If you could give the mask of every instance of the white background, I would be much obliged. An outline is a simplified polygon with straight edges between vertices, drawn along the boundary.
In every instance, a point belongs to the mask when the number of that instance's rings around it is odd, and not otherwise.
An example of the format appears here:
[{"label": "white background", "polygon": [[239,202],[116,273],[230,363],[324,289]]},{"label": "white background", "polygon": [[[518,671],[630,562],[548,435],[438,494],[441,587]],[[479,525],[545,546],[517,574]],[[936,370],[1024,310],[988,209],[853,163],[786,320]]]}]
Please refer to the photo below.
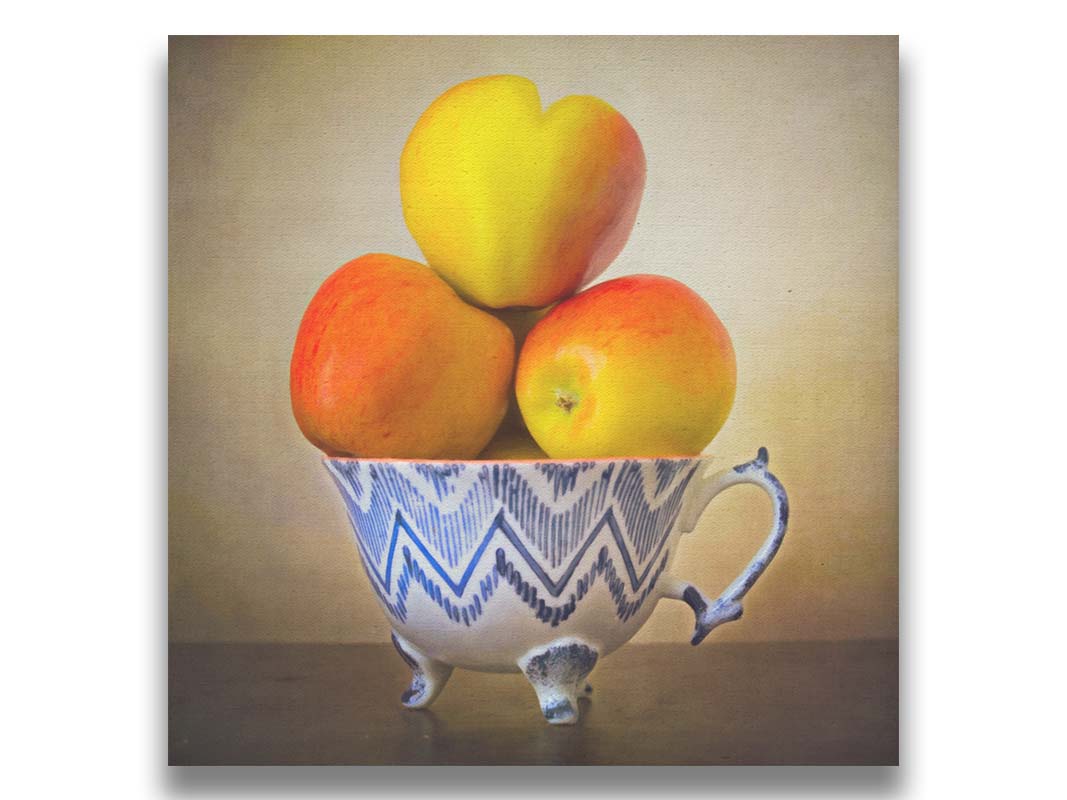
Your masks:
[{"label": "white background", "polygon": [[[502,19],[495,3],[462,17],[454,4],[395,4],[385,16],[351,4],[283,4],[184,3],[172,14],[147,4],[69,4],[7,12],[0,68],[5,114],[2,152],[4,269],[0,305],[5,466],[0,569],[5,648],[0,736],[5,796],[118,797],[345,794],[408,790],[457,793],[477,784],[511,795],[572,786],[577,791],[738,795],[960,797],[1049,796],[1060,790],[1063,700],[1063,561],[1064,333],[1064,73],[1062,29],[1049,4],[899,3],[862,11],[856,3],[729,5],[693,16],[680,5],[657,1],[640,19],[613,5],[581,10],[576,3],[518,5]],[[241,771],[195,777],[166,768],[166,205],[165,36],[169,33],[900,33],[901,37],[902,363],[901,769],[897,770],[618,770],[415,773],[395,770]]]}]

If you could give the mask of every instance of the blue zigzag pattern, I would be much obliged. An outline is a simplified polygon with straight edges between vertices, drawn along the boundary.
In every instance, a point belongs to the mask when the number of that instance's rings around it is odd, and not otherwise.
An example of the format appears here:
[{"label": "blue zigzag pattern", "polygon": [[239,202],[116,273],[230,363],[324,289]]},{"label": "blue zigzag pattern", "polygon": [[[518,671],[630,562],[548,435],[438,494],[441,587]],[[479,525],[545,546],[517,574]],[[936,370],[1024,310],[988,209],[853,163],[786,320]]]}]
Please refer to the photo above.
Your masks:
[{"label": "blue zigzag pattern", "polygon": [[608,555],[607,547],[602,547],[596,561],[582,578],[578,579],[576,586],[567,603],[557,606],[546,605],[544,600],[538,598],[536,587],[531,586],[511,562],[506,560],[503,549],[497,549],[497,573],[512,586],[518,596],[535,611],[537,618],[553,627],[564,621],[575,611],[577,603],[590,589],[598,576],[603,575],[615,604],[618,618],[624,623],[642,606],[665,568],[668,560],[668,553],[664,553],[663,557],[644,589],[632,601],[626,594],[624,581],[619,577],[613,561]]},{"label": "blue zigzag pattern", "polygon": [[589,462],[574,464],[536,464],[536,472],[548,482],[546,487],[531,486],[524,474],[512,465],[484,465],[474,469],[461,464],[417,464],[405,469],[389,464],[331,461],[326,464],[341,490],[353,524],[376,565],[387,556],[395,529],[395,514],[398,510],[423,537],[426,545],[452,572],[466,562],[482,543],[482,536],[502,506],[530,549],[551,570],[567,563],[591,527],[613,504],[630,542],[630,551],[638,562],[644,562],[657,544],[667,519],[675,516],[697,465],[690,458],[658,461],[646,482],[645,470],[652,468],[631,460],[605,466]]},{"label": "blue zigzag pattern", "polygon": [[403,622],[407,620],[407,610],[406,601],[414,584],[420,586],[426,596],[435,602],[453,622],[462,623],[468,627],[483,613],[483,604],[493,595],[501,577],[494,567],[479,583],[479,593],[473,594],[470,602],[466,604],[454,602],[442,592],[440,586],[430,578],[414,559],[408,547],[402,547],[403,563],[397,582],[397,597],[395,602],[383,591],[378,581],[372,578],[371,583],[375,592],[390,614]]},{"label": "blue zigzag pattern", "polygon": [[378,582],[371,580],[374,590],[390,613],[402,622],[407,618],[406,601],[413,585],[418,584],[426,596],[435,602],[452,621],[469,627],[483,613],[484,605],[494,593],[501,579],[510,585],[521,600],[533,610],[537,619],[554,627],[567,620],[576,609],[578,603],[590,590],[598,577],[603,576],[615,605],[618,618],[624,622],[641,608],[667,565],[669,552],[665,552],[660,562],[642,591],[632,598],[626,594],[624,581],[619,575],[606,547],[602,548],[596,561],[582,577],[578,579],[568,601],[560,605],[550,605],[538,596],[537,588],[524,579],[521,572],[506,557],[503,549],[497,549],[495,567],[479,583],[479,590],[468,604],[456,603],[442,593],[439,585],[432,580],[413,558],[409,549],[405,546],[402,550],[404,564],[397,582],[398,596],[394,603],[382,590]]},{"label": "blue zigzag pattern", "polygon": [[443,584],[459,600],[464,596],[474,571],[490,542],[499,532],[511,543],[551,597],[557,598],[564,592],[584,554],[606,527],[618,547],[631,588],[636,593],[652,572],[655,560],[668,538],[663,535],[653,556],[639,576],[613,512],[610,507],[557,581],[553,581],[531,554],[523,541],[508,523],[503,508],[499,511],[458,581],[454,581],[441,566],[397,510],[383,575],[368,556],[358,536],[363,563],[377,595],[392,615],[404,622],[407,615],[406,602],[413,584],[417,584],[455,622],[469,625],[481,615],[484,603],[492,596],[501,576],[515,588],[517,594],[534,609],[538,618],[554,627],[569,617],[599,575],[603,575],[616,605],[617,615],[625,622],[643,603],[668,561],[666,552],[644,590],[633,601],[625,594],[625,582],[620,578],[606,547],[602,548],[597,561],[577,584],[577,590],[562,606],[550,606],[538,598],[536,588],[532,587],[506,558],[503,549],[496,550],[496,567],[479,582],[479,590],[469,603],[456,602],[443,593],[441,588],[414,559],[408,547],[401,547],[403,563],[396,581],[396,600],[391,599],[395,557],[401,531],[405,532]]}]

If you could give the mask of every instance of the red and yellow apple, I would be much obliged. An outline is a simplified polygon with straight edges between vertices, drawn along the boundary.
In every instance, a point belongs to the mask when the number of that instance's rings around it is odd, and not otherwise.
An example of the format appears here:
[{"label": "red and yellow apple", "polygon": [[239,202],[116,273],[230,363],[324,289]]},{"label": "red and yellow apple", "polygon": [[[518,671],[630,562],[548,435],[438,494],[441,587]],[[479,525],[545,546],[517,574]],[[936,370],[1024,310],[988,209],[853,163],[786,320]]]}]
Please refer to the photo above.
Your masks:
[{"label": "red and yellow apple", "polygon": [[735,354],[727,331],[707,302],[679,281],[659,276],[635,275],[604,282],[560,303],[529,332],[520,354],[516,378],[516,393],[521,413],[534,440],[554,459],[691,455],[700,453],[723,426],[732,406],[736,385]]},{"label": "red and yellow apple", "polygon": [[600,274],[620,252],[633,227],[644,186],[646,165],[641,141],[627,119],[605,101],[589,96],[568,95],[544,110],[535,84],[521,76],[499,75],[469,80],[450,89],[434,101],[415,124],[400,159],[400,189],[405,221],[429,264],[467,300],[487,308],[543,307],[570,295]]},{"label": "red and yellow apple", "polygon": [[293,412],[302,433],[328,455],[379,458],[463,459],[475,457],[487,444],[499,426],[507,407],[514,364],[514,340],[506,324],[464,302],[438,275],[422,264],[386,254],[368,254],[347,263],[326,279],[309,304],[298,330],[291,362],[290,385]]}]

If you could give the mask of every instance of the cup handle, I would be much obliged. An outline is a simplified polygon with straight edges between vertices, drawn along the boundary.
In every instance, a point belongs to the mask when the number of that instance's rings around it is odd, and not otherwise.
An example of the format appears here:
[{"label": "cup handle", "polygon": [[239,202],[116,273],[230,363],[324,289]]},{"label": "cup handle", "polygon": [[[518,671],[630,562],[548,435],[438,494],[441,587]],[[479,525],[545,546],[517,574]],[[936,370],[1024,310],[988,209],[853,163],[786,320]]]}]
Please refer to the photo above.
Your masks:
[{"label": "cup handle", "polygon": [[716,496],[729,487],[741,484],[753,484],[762,488],[770,497],[774,505],[774,521],[763,545],[741,573],[716,600],[711,601],[692,584],[672,578],[665,582],[664,596],[685,601],[693,610],[696,617],[696,625],[691,643],[697,646],[715,627],[740,618],[743,612],[741,600],[765,570],[779,549],[786,531],[789,511],[788,499],[785,489],[775,476],[767,470],[768,454],[766,448],[760,447],[756,459],[736,467],[696,478],[685,499],[679,517],[678,525],[683,533],[692,532],[705,509]]}]

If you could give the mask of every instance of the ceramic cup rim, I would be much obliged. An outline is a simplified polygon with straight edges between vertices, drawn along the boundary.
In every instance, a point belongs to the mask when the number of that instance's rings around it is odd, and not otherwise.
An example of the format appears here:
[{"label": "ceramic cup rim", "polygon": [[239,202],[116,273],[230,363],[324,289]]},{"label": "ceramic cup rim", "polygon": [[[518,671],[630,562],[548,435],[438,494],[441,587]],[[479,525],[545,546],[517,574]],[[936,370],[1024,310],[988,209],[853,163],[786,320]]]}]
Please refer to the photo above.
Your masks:
[{"label": "ceramic cup rim", "polygon": [[693,455],[651,456],[628,456],[593,458],[567,459],[536,458],[530,459],[434,459],[404,458],[371,458],[322,455],[322,462],[334,462],[372,464],[393,464],[442,466],[451,465],[551,464],[576,465],[595,463],[607,464],[612,463],[635,462],[647,463],[669,461],[708,461],[715,458],[715,454],[702,453]]}]

